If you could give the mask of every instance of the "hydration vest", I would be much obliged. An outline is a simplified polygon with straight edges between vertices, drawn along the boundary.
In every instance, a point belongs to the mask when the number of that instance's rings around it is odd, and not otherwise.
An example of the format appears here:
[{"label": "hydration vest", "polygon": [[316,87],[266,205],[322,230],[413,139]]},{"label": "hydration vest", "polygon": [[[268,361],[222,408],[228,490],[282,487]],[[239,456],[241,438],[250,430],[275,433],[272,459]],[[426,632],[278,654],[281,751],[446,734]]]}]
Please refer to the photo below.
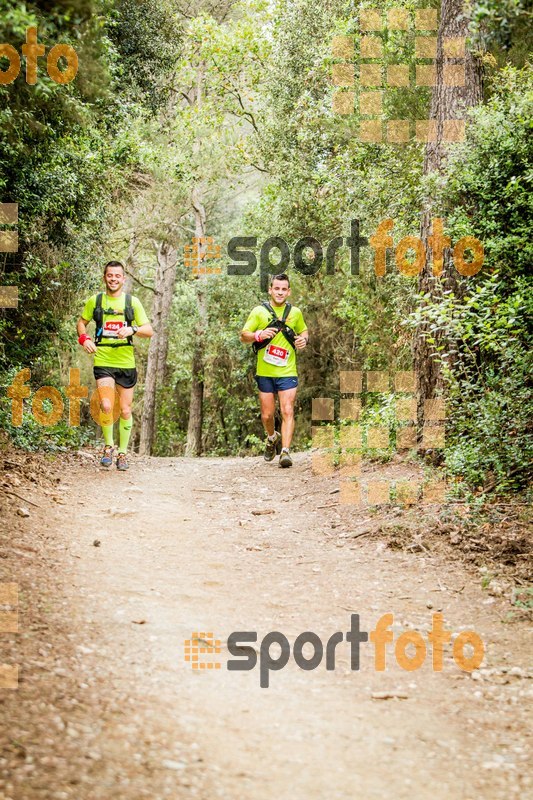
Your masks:
[{"label": "hydration vest", "polygon": [[96,346],[102,345],[114,347],[125,346],[133,346],[133,341],[131,335],[125,339],[118,339],[115,337],[104,336],[104,315],[124,316],[127,326],[133,325],[135,313],[132,304],[132,298],[130,294],[125,294],[125,300],[124,311],[116,311],[110,308],[103,310],[102,303],[103,293],[99,293],[96,298],[95,308],[93,312],[93,318],[96,325],[95,342]]},{"label": "hydration vest", "polygon": [[[265,327],[270,328],[276,328],[278,332],[282,332],[284,337],[294,350],[295,348],[294,341],[296,337],[294,330],[287,325],[286,322],[292,307],[290,303],[286,303],[282,318],[279,319],[268,301],[266,301],[261,304],[272,314],[272,318]],[[252,348],[255,353],[267,346],[272,340],[271,339],[252,343]]]}]

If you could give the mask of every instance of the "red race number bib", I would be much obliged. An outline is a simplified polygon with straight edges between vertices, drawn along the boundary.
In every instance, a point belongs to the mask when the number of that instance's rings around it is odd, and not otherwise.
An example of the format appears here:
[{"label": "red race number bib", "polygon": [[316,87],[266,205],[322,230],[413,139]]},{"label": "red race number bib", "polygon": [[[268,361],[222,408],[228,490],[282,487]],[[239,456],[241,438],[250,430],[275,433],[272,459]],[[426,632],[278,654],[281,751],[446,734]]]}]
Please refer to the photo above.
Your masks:
[{"label": "red race number bib", "polygon": [[287,364],[289,355],[289,350],[279,346],[270,344],[265,348],[264,361],[270,364],[280,366],[284,366]]},{"label": "red race number bib", "polygon": [[124,321],[119,320],[117,321],[107,321],[104,323],[103,336],[106,338],[117,338],[117,334],[120,329],[126,325]]}]

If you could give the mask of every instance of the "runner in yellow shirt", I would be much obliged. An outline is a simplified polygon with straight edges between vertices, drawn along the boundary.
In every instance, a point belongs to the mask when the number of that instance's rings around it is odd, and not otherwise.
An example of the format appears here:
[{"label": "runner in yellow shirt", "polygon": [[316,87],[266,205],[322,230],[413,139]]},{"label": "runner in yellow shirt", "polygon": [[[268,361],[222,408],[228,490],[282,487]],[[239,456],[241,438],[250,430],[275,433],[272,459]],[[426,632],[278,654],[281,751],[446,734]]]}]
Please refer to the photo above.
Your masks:
[{"label": "runner in yellow shirt", "polygon": [[[255,307],[248,317],[240,336],[242,343],[252,344],[257,356],[256,379],[259,391],[262,422],[267,435],[264,457],[265,461],[272,461],[276,453],[280,453],[279,467],[292,467],[290,448],[294,431],[294,407],[298,383],[295,351],[304,349],[308,342],[307,328],[301,310],[286,302],[291,293],[288,275],[282,273],[272,277],[269,290],[271,301]],[[282,419],[281,434],[274,429],[275,394],[278,394]]]},{"label": "runner in yellow shirt", "polygon": [[[133,337],[150,338],[154,332],[141,303],[136,297],[122,293],[125,277],[123,265],[117,261],[109,261],[104,268],[104,280],[107,292],[92,296],[86,303],[77,325],[78,340],[88,354],[94,355],[94,375],[99,393],[102,419],[102,428],[105,445],[100,464],[109,468],[113,462],[114,443],[113,434],[113,415],[115,388],[118,394],[120,405],[119,434],[119,450],[116,464],[118,470],[128,470],[126,454],[132,427],[132,415],[131,411],[134,389],[137,379],[133,342]],[[96,324],[95,341],[87,333],[86,328],[93,318]]]}]

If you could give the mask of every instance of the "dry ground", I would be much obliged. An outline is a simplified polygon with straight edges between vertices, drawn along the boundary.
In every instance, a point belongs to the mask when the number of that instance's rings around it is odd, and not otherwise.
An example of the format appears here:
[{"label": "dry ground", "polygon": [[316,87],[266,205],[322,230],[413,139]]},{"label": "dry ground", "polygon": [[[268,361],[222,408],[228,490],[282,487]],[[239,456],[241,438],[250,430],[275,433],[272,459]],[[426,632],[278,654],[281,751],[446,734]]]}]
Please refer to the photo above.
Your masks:
[{"label": "dry ground", "polygon": [[[312,476],[308,456],[300,455],[290,473],[256,459],[136,459],[128,474],[101,471],[87,455],[72,458],[60,476],[57,463],[16,455],[6,459],[1,513],[7,523],[0,547],[0,581],[19,583],[19,634],[1,633],[2,661],[21,665],[18,690],[0,689],[0,800],[129,800],[174,798],[282,800],[351,800],[355,797],[427,800],[503,800],[526,797],[531,790],[528,718],[531,711],[530,642],[527,620],[509,605],[505,570],[490,583],[477,569],[455,557],[448,540],[467,535],[451,522],[449,509],[357,509],[339,504],[337,479]],[[486,646],[485,662],[471,675],[457,668],[447,649],[443,673],[432,672],[430,656],[418,671],[403,671],[394,662],[394,645],[388,645],[386,672],[375,672],[372,645],[362,645],[361,670],[351,671],[348,644],[339,644],[335,671],[298,669],[292,658],[283,670],[271,673],[269,689],[259,687],[259,667],[247,672],[228,672],[225,642],[231,631],[258,631],[258,645],[269,631],[280,630],[292,642],[301,631],[316,631],[325,643],[333,632],[349,630],[351,613],[359,613],[363,630],[371,630],[382,614],[393,612],[395,637],[408,628],[426,633],[437,610],[454,632],[476,629]],[[193,671],[184,658],[183,642],[195,631],[213,631],[222,641],[221,670]]]}]

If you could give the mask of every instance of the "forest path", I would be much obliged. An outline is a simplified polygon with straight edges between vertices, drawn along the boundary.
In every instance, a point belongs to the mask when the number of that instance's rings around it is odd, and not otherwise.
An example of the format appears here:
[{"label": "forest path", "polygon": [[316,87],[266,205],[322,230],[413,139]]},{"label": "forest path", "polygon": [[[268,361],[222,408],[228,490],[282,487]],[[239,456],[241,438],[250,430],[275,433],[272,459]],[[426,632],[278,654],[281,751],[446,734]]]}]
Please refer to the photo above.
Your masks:
[{"label": "forest path", "polygon": [[[410,552],[391,550],[377,533],[381,516],[340,504],[337,479],[312,476],[308,455],[298,454],[290,472],[260,459],[134,459],[129,473],[105,472],[87,461],[69,469],[47,506],[31,514],[55,566],[42,602],[36,603],[37,586],[25,586],[21,602],[22,680],[17,693],[19,721],[3,744],[4,799],[127,800],[195,797],[266,800],[346,800],[356,798],[457,800],[523,797],[527,794],[528,688],[523,662],[528,651],[526,625],[503,623],[509,606],[482,591],[479,578],[436,553],[414,548]],[[327,672],[323,662],[312,672],[295,666],[291,646],[300,632],[315,631],[325,644],[333,632],[350,630],[350,613],[359,613],[362,630],[371,631],[382,614],[393,612],[395,638],[409,627],[425,635],[438,609],[451,630],[475,629],[486,643],[485,668],[475,679],[457,667],[446,645],[443,672],[432,672],[430,648],[424,665],[414,672],[399,669],[392,644],[387,646],[387,670],[374,670],[374,646],[361,644],[361,670],[350,670],[350,648],[345,640],[336,647],[336,670]],[[270,688],[260,688],[259,664],[252,671],[228,671],[226,640],[231,631],[258,631],[257,651],[265,634],[277,630],[288,636],[292,654],[285,669],[270,672]],[[220,659],[221,669],[194,670],[184,659],[184,642],[193,632],[212,632],[223,642],[220,656],[199,655],[201,660]],[[405,695],[405,699],[372,697],[383,692]],[[39,613],[33,618],[29,606],[35,602]]]}]

